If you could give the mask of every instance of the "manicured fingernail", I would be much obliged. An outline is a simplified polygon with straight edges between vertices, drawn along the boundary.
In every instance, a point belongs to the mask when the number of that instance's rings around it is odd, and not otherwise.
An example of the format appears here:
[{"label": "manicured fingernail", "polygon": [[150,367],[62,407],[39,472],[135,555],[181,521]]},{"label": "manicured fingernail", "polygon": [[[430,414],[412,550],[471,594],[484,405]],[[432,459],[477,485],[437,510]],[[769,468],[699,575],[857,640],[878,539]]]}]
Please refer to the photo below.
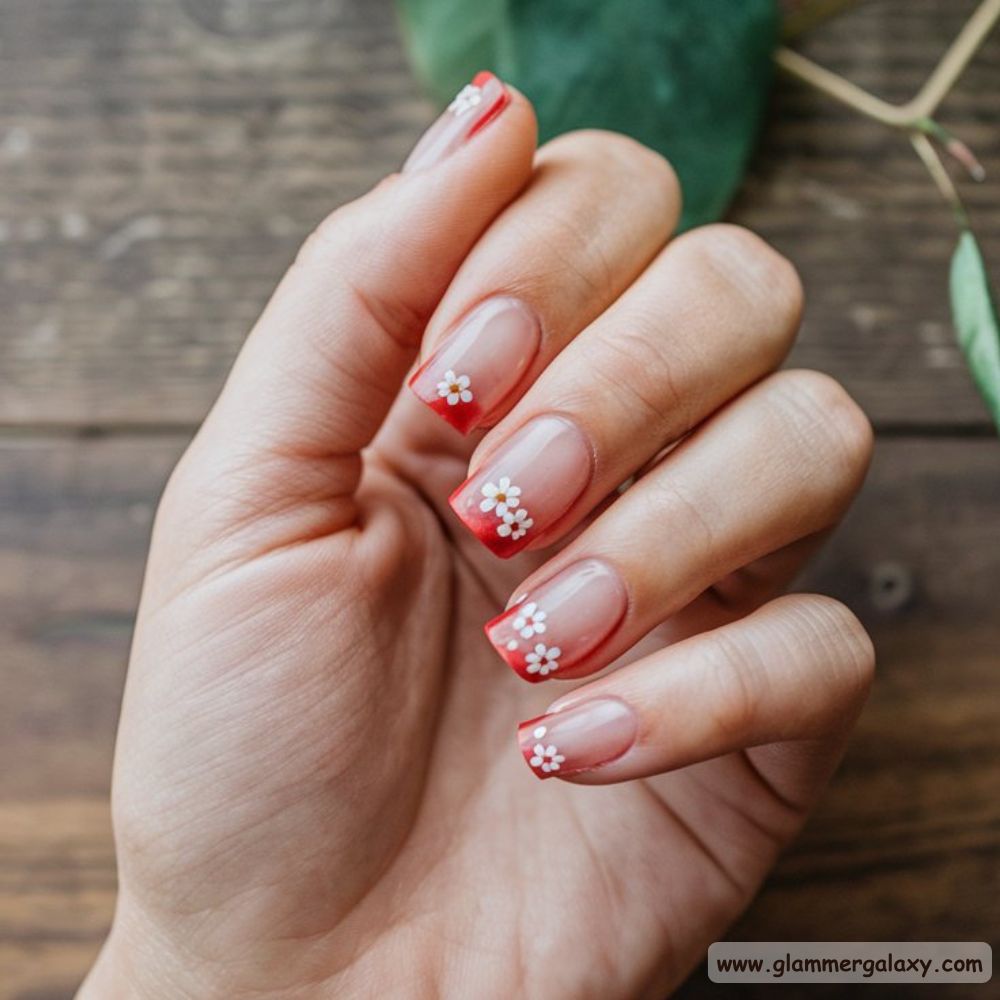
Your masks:
[{"label": "manicured fingernail", "polygon": [[588,559],[573,565],[531,591],[519,602],[487,624],[485,630],[490,641],[501,657],[525,680],[537,682],[551,678],[580,662],[597,648],[620,625],[627,607],[627,591],[617,571],[598,559]]},{"label": "manicured fingernail", "polygon": [[418,397],[462,433],[470,431],[516,387],[537,353],[540,339],[539,323],[533,311],[521,301],[507,297],[496,297],[483,302],[468,315],[412,377],[408,384]]},{"label": "manicured fingernail", "polygon": [[448,499],[451,507],[468,528],[493,552],[502,558],[510,557],[530,543],[532,539],[552,526],[565,514],[584,491],[591,476],[591,450],[585,437],[575,423],[562,416],[544,415],[529,421]]},{"label": "manicured fingernail", "polygon": [[518,727],[518,741],[523,757],[538,778],[565,777],[595,769],[619,759],[633,747],[638,734],[638,720],[633,708],[617,698],[599,698],[578,703],[565,709],[524,722]]},{"label": "manicured fingernail", "polygon": [[404,172],[427,168],[440,162],[480,131],[509,105],[512,97],[503,82],[491,73],[483,71],[479,73],[455,98],[445,111],[419,140],[403,167]]}]

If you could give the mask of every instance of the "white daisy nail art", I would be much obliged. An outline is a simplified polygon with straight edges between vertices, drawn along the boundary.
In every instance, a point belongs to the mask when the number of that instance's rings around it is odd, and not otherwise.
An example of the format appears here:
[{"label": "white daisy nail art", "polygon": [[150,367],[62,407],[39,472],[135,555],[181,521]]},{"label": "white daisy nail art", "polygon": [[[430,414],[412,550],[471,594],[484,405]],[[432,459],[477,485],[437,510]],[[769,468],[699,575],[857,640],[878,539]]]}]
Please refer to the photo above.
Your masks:
[{"label": "white daisy nail art", "polygon": [[473,394],[470,388],[470,378],[466,375],[458,375],[452,370],[448,370],[445,374],[443,380],[437,384],[438,396],[446,399],[449,406],[456,406],[459,402],[468,403],[473,400]]},{"label": "white daisy nail art", "polygon": [[503,518],[509,510],[518,506],[520,501],[521,488],[511,484],[510,477],[505,476],[500,478],[497,484],[490,482],[483,486],[481,491],[485,499],[480,502],[480,508],[484,513],[495,509],[497,516]]},{"label": "white daisy nail art", "polygon": [[503,522],[497,527],[497,533],[502,537],[510,536],[513,541],[517,541],[527,533],[528,529],[532,527],[534,522],[527,514],[526,509],[520,509],[514,512],[509,511],[503,515]]},{"label": "white daisy nail art", "polygon": [[558,660],[562,652],[559,646],[546,647],[542,642],[535,645],[533,652],[528,653],[525,658],[527,664],[526,671],[530,674],[538,674],[543,677],[557,670],[559,666]]},{"label": "white daisy nail art", "polygon": [[[553,744],[545,745],[539,741],[533,748],[533,755],[529,761],[530,766],[537,768],[546,773],[557,771],[566,757],[558,752],[558,748]],[[544,727],[540,727],[544,731]]]},{"label": "white daisy nail art", "polygon": [[448,107],[448,111],[458,116],[478,106],[482,101],[482,89],[472,84],[468,84],[459,92]]},{"label": "white daisy nail art", "polygon": [[539,610],[536,602],[529,602],[520,609],[520,614],[513,620],[513,628],[524,638],[530,638],[535,634],[540,634],[546,631],[545,620],[547,616],[546,612]]}]

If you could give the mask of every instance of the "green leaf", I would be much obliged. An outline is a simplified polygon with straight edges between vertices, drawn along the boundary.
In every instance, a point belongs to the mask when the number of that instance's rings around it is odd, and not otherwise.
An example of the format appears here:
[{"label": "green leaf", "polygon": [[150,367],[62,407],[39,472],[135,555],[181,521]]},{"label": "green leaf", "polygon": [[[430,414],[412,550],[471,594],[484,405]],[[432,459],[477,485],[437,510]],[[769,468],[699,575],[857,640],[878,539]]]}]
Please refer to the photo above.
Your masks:
[{"label": "green leaf", "polygon": [[508,0],[397,0],[406,45],[415,70],[432,95],[443,107],[479,69],[495,68],[498,39],[508,25]]},{"label": "green leaf", "polygon": [[974,234],[969,230],[963,230],[952,259],[950,281],[952,315],[959,342],[975,382],[999,431],[1000,427],[1000,325],[982,253]]},{"label": "green leaf", "polygon": [[683,228],[718,218],[724,212],[742,176],[765,109],[772,73],[772,54],[778,38],[779,22],[776,0],[537,0],[397,0],[407,41],[416,70],[440,102],[446,101],[480,69],[489,68],[525,92],[536,105],[543,140],[574,128],[601,128],[624,132],[664,154],[677,169],[685,195]]}]

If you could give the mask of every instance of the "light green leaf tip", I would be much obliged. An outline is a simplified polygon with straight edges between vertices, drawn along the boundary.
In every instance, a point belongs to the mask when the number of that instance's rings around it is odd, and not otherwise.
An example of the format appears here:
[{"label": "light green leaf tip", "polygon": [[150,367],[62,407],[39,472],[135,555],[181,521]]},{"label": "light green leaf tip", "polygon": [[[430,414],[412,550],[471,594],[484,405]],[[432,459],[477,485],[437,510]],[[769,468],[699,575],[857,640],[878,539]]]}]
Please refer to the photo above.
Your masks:
[{"label": "light green leaf tip", "polygon": [[979,245],[973,233],[967,229],[962,232],[952,259],[950,278],[951,305],[954,324],[960,345],[974,380],[990,412],[996,426],[1000,431],[1000,323],[991,290],[989,277]]}]

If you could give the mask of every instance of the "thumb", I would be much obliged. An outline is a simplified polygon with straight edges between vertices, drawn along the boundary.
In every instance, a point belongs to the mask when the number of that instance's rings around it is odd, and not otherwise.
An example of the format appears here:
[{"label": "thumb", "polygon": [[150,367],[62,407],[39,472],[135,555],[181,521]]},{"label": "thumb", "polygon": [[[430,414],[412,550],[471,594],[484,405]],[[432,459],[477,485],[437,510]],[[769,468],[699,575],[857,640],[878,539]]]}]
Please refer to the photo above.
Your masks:
[{"label": "thumb", "polygon": [[356,488],[361,472],[360,451],[373,439],[415,357],[425,325],[465,256],[494,218],[518,195],[530,176],[536,138],[535,118],[528,102],[492,75],[483,72],[466,88],[418,143],[401,173],[386,179],[368,194],[332,213],[306,242],[246,342],[223,391],[187,456],[187,465],[205,463],[217,474],[231,471],[237,462],[242,517],[252,512],[255,502],[274,510],[275,500],[294,502],[296,490],[315,499],[320,480],[289,472],[289,461],[321,468],[321,490],[328,497],[349,497]]}]

